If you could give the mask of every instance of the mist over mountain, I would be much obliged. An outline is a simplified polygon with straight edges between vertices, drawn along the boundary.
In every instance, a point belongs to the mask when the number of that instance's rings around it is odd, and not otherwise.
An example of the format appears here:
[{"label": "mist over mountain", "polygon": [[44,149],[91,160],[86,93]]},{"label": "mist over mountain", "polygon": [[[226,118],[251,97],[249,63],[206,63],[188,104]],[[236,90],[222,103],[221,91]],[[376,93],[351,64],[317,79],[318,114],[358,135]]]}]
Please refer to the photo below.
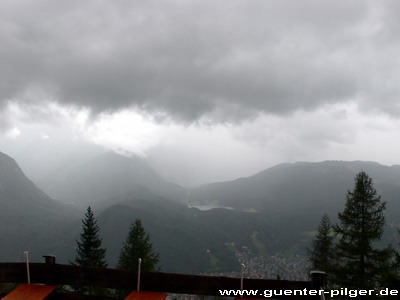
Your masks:
[{"label": "mist over mountain", "polygon": [[140,197],[151,195],[157,196],[177,201],[184,201],[187,197],[187,193],[185,189],[175,184],[166,181],[151,167],[145,159],[138,156],[126,156],[111,152],[106,152],[94,156],[78,164],[74,164],[69,168],[62,168],[56,171],[50,176],[38,183],[47,193],[56,199],[65,202],[71,202],[77,205],[87,206],[88,205],[107,205],[106,202],[117,202],[133,195]]},{"label": "mist over mountain", "polygon": [[[155,250],[161,254],[160,266],[163,271],[188,273],[223,272],[239,269],[238,255],[245,249],[255,257],[280,254],[286,257],[304,256],[323,213],[327,212],[335,222],[338,211],[342,211],[347,190],[352,188],[354,176],[359,170],[365,170],[374,179],[376,188],[387,203],[387,224],[385,242],[396,243],[400,206],[398,196],[400,192],[400,166],[387,167],[373,162],[360,162],[327,161],[319,163],[305,163],[281,164],[249,177],[227,182],[214,183],[191,189],[188,196],[185,189],[164,180],[149,165],[146,160],[139,157],[128,157],[109,152],[99,154],[84,162],[59,170],[42,183],[58,200],[76,203],[80,205],[66,205],[49,197],[25,176],[15,161],[5,154],[0,154],[0,223],[1,229],[0,242],[4,245],[0,260],[19,260],[24,250],[30,250],[34,259],[46,254],[55,254],[60,262],[65,263],[74,258],[76,244],[81,228],[81,220],[87,205],[94,204],[104,246],[107,250],[107,259],[111,267],[115,266],[120,250],[128,232],[129,226],[137,217],[141,219],[154,244]],[[192,205],[203,205],[213,208],[204,211],[188,206],[188,202]]]},{"label": "mist over mountain", "polygon": [[50,177],[54,177],[62,170],[65,172],[76,166],[81,164],[95,156],[106,152],[103,148],[83,141],[78,139],[77,140],[71,139],[67,142],[53,133],[51,138],[44,134],[42,136],[33,138],[27,143],[21,143],[21,145],[9,153],[14,159],[18,161],[19,166],[23,169],[25,174],[36,184],[46,180]]},{"label": "mist over mountain", "polygon": [[274,211],[292,212],[301,210],[311,212],[335,212],[343,207],[347,191],[353,187],[355,174],[362,170],[368,173],[374,180],[375,185],[378,191],[387,202],[389,207],[399,209],[400,200],[398,195],[400,194],[400,166],[386,166],[373,162],[355,161],[351,162],[341,161],[326,161],[315,163],[302,162],[291,164],[281,164],[258,173],[252,176],[231,181],[209,184],[191,189],[189,201],[195,203],[211,204],[231,207],[239,209],[255,209],[259,211],[269,212]]},{"label": "mist over mountain", "polygon": [[[148,192],[134,193],[116,203],[114,197],[103,203],[103,208],[98,210],[97,217],[110,266],[115,266],[119,252],[127,235],[130,224],[137,218],[142,219],[144,225],[162,258],[160,265],[163,271],[190,273],[196,274],[209,271],[234,270],[239,267],[235,254],[235,247],[249,246],[256,251],[252,243],[255,237],[264,243],[267,239],[264,232],[257,233],[258,228],[267,228],[267,221],[250,213],[227,210],[202,211]],[[59,262],[66,263],[74,258],[76,249],[76,241],[81,231],[81,220],[84,214],[84,209],[66,205],[52,199],[34,185],[23,173],[15,161],[5,154],[1,154],[0,166],[1,202],[2,207],[0,224],[2,230],[0,238],[4,249],[1,253],[0,260],[5,261],[21,260],[23,251],[29,250],[32,260],[40,260],[42,254],[55,254]],[[122,156],[107,154],[101,158],[117,159],[121,163]],[[139,161],[137,165],[148,171]],[[149,180],[149,177],[143,176],[140,180]],[[132,162],[132,158],[126,161]]]},{"label": "mist over mountain", "polygon": [[[396,1],[128,1],[23,1],[0,1],[1,31],[0,150],[11,156],[0,154],[0,260],[18,260],[24,250],[29,250],[33,260],[44,254],[56,254],[58,262],[65,263],[74,257],[85,211],[90,204],[99,222],[109,264],[113,267],[130,223],[139,216],[160,254],[163,271],[195,273],[237,270],[244,258],[284,257],[303,262],[322,216],[326,212],[334,225],[345,204],[347,191],[354,187],[354,176],[362,169],[374,180],[374,187],[386,202],[383,244],[400,248],[400,170],[398,154],[400,150],[399,59],[398,25],[400,18],[400,2]],[[272,270],[282,270],[272,258],[270,266],[253,259],[253,265]],[[267,275],[260,269],[253,274]]]},{"label": "mist over mountain", "polygon": [[18,260],[23,250],[32,249],[32,258],[37,258],[47,252],[47,249],[53,249],[59,246],[57,236],[63,233],[63,229],[74,217],[77,210],[53,200],[37,187],[24,174],[14,159],[0,152],[0,243],[2,246],[0,253],[0,260]]},{"label": "mist over mountain", "polygon": [[397,229],[399,225],[400,207],[400,166],[385,166],[375,162],[355,161],[351,162],[341,161],[325,161],[316,163],[301,162],[292,164],[281,164],[258,173],[252,176],[231,181],[204,185],[191,190],[189,199],[190,203],[221,206],[226,206],[242,210],[254,210],[264,215],[269,219],[275,232],[280,232],[278,238],[287,241],[282,241],[281,250],[290,252],[294,249],[299,249],[297,242],[309,238],[310,233],[316,229],[323,214],[327,213],[335,223],[337,219],[337,213],[343,210],[347,191],[354,187],[354,175],[362,169],[373,178],[375,187],[383,200],[387,202],[386,217],[386,232],[385,241],[397,243]]}]

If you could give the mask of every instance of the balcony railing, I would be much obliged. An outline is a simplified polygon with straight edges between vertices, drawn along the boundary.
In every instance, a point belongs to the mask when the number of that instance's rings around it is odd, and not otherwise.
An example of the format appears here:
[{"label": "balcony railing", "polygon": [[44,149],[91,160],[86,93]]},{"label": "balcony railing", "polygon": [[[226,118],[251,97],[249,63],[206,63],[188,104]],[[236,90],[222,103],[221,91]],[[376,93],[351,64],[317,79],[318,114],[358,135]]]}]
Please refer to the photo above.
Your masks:
[{"label": "balcony railing", "polygon": [[[54,259],[47,257],[45,263],[29,263],[30,275],[31,284],[32,283],[62,286],[87,287],[93,287],[120,290],[136,290],[137,272],[123,270],[90,268],[67,265],[56,264]],[[156,272],[145,272],[141,274],[141,290],[146,291],[161,292],[177,294],[185,294],[207,296],[220,296],[220,290],[239,290],[241,286],[241,278],[209,276],[186,275]],[[270,279],[243,279],[243,288],[247,290],[256,290],[263,291],[267,289],[272,290],[296,290],[313,289],[318,290],[323,287],[324,279],[323,273],[319,272],[314,272],[311,276],[311,281],[268,280]],[[0,263],[0,283],[27,283],[27,271],[25,263]],[[82,295],[57,291],[48,299],[117,299],[112,297],[106,297]],[[283,296],[273,297],[277,299],[316,299],[319,297],[301,296]]]}]

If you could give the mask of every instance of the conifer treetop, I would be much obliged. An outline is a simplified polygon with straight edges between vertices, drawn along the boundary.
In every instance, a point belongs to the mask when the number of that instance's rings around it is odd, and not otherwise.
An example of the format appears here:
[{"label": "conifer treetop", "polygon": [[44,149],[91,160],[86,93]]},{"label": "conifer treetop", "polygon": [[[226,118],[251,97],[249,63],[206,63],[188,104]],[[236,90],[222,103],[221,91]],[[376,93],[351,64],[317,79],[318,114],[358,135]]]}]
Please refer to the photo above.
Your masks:
[{"label": "conifer treetop", "polygon": [[126,239],[121,250],[118,263],[117,268],[121,269],[130,270],[137,270],[138,266],[138,258],[142,258],[141,270],[146,272],[153,271],[157,271],[157,265],[159,261],[159,254],[154,251],[152,242],[151,242],[149,234],[145,232],[140,219],[137,219],[131,224],[128,235]]},{"label": "conifer treetop", "polygon": [[105,258],[106,249],[102,248],[101,247],[102,240],[99,236],[99,231],[100,229],[94,216],[93,210],[89,206],[85,214],[85,217],[82,221],[82,232],[80,235],[80,240],[77,240],[77,254],[75,260],[71,263],[79,266],[90,267],[106,267],[107,265]]}]

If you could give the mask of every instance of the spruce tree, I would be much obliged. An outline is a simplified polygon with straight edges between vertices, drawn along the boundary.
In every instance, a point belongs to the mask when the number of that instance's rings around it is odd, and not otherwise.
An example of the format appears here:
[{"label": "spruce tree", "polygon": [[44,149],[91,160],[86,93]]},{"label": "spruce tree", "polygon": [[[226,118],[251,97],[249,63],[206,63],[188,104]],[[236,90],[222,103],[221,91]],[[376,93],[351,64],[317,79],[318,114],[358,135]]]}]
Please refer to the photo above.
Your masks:
[{"label": "spruce tree", "polygon": [[312,270],[316,270],[323,271],[329,273],[331,269],[333,254],[332,256],[334,238],[332,232],[332,227],[330,221],[329,216],[325,213],[322,218],[319,226],[318,231],[312,243],[311,249],[309,249],[309,258],[311,265]]},{"label": "spruce tree", "polygon": [[99,231],[100,229],[95,218],[92,210],[90,206],[89,206],[85,215],[85,219],[82,220],[82,229],[83,231],[80,235],[80,241],[77,240],[77,254],[74,261],[71,264],[84,267],[94,267],[103,268],[107,266],[105,258],[106,249],[102,248],[101,247],[102,240],[99,236]]},{"label": "spruce tree", "polygon": [[159,254],[154,252],[152,243],[151,243],[149,234],[145,232],[140,219],[136,219],[134,223],[131,224],[128,235],[119,256],[117,267],[118,269],[133,270],[137,271],[138,265],[138,258],[142,258],[141,270],[145,272],[153,271],[157,270],[157,265],[159,261]]},{"label": "spruce tree", "polygon": [[374,288],[379,280],[383,275],[384,270],[383,266],[386,266],[390,255],[390,249],[378,249],[374,248],[374,243],[380,240],[383,234],[385,219],[383,214],[386,203],[382,201],[380,196],[374,188],[372,179],[365,172],[361,171],[355,177],[355,185],[353,191],[348,191],[345,207],[342,213],[337,214],[341,223],[335,226],[335,231],[338,235],[339,240],[335,248],[336,266],[334,270],[335,280],[338,286],[361,289],[367,289]]}]

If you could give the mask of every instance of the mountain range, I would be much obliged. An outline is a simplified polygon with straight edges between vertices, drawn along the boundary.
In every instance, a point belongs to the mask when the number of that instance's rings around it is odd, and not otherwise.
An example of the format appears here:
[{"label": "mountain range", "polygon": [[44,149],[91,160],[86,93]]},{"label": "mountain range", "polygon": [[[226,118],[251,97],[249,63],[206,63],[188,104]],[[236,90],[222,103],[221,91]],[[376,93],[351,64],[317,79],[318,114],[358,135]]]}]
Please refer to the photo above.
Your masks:
[{"label": "mountain range", "polygon": [[112,201],[117,202],[126,198],[134,196],[139,197],[147,197],[151,194],[175,201],[184,201],[187,197],[187,193],[185,189],[175,184],[168,182],[161,177],[143,158],[136,156],[129,157],[111,152],[106,152],[94,156],[81,164],[65,169],[56,170],[52,175],[43,180],[38,183],[43,189],[47,193],[58,200],[86,206],[88,205],[97,206]]},{"label": "mountain range", "polygon": [[[400,166],[387,167],[373,162],[356,162],[329,161],[317,163],[307,163],[281,164],[249,177],[226,182],[214,183],[190,189],[183,188],[164,179],[142,158],[125,156],[109,152],[96,154],[78,163],[71,163],[71,167],[55,170],[51,176],[37,182],[44,192],[28,179],[14,160],[0,152],[0,241],[3,246],[0,255],[0,260],[21,260],[23,250],[29,250],[37,260],[44,254],[55,254],[62,263],[74,259],[76,243],[81,229],[81,220],[88,205],[94,207],[110,266],[114,266],[131,222],[140,217],[146,230],[150,235],[156,250],[160,252],[161,260],[160,266],[163,271],[188,273],[223,272],[239,269],[239,257],[242,249],[248,249],[255,257],[279,253],[287,257],[304,255],[323,213],[327,212],[335,223],[337,213],[343,209],[347,190],[352,188],[355,174],[362,169],[374,179],[375,186],[387,204],[387,227],[385,241],[396,245],[400,213]],[[209,207],[202,211],[196,207]]]},{"label": "mountain range", "polygon": [[58,233],[62,233],[67,226],[72,222],[73,217],[77,212],[74,208],[53,200],[38,188],[24,174],[15,161],[10,157],[0,152],[0,239],[1,249],[0,256],[1,260],[16,260],[22,257],[22,251],[32,248],[32,255],[38,257],[49,250],[62,246],[60,241]]},{"label": "mountain range", "polygon": [[375,162],[355,161],[350,162],[342,161],[327,161],[315,163],[302,162],[291,164],[281,164],[258,173],[252,176],[231,181],[205,185],[192,189],[190,193],[189,202],[200,204],[210,204],[231,207],[237,209],[251,209],[273,215],[282,213],[289,215],[296,213],[305,213],[309,215],[320,215],[325,212],[333,217],[344,207],[346,192],[354,187],[354,175],[362,170],[370,175],[378,192],[387,203],[387,214],[393,222],[400,217],[400,166],[385,166]]},{"label": "mountain range", "polygon": [[[246,217],[249,213],[223,210],[218,214],[226,217],[222,220],[214,215],[217,211],[202,211],[157,195],[144,188],[142,193],[135,191],[129,195],[110,198],[108,203],[98,203],[97,218],[103,237],[103,245],[107,250],[107,256],[110,266],[115,266],[123,241],[126,237],[130,223],[137,218],[141,218],[146,230],[150,233],[156,250],[160,252],[162,258],[160,266],[162,270],[187,273],[198,273],[238,268],[232,243],[240,247],[251,243],[252,236],[263,221],[258,218]],[[0,253],[0,260],[5,261],[21,260],[23,251],[29,250],[32,259],[40,260],[42,254],[55,254],[60,262],[66,263],[74,259],[76,244],[81,228],[81,220],[84,216],[84,209],[80,206],[68,204],[52,199],[39,189],[27,178],[13,159],[1,152],[0,174],[2,214],[1,225],[2,230],[0,240],[5,246]],[[102,158],[112,158],[108,161],[133,161],[113,154],[105,154]],[[108,180],[119,178],[118,176],[100,176],[107,179],[100,183],[102,191],[107,191]],[[222,228],[233,228],[237,226],[243,229],[230,232]],[[147,170],[152,174],[147,167],[139,164],[142,170]],[[160,182],[158,178],[153,182],[149,180],[146,184]],[[107,168],[102,171],[107,172]]]}]

